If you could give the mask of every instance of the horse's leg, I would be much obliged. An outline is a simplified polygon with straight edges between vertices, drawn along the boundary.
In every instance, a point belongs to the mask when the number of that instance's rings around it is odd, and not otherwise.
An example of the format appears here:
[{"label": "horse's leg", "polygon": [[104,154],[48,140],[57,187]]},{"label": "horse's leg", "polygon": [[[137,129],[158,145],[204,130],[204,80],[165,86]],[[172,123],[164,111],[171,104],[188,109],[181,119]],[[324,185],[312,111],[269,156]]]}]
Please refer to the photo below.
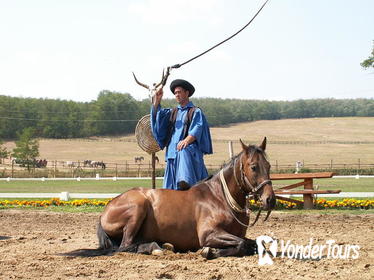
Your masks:
[{"label": "horse's leg", "polygon": [[142,243],[139,240],[138,242],[131,244],[124,248],[117,251],[134,253],[143,254],[155,254],[155,252],[162,254],[162,248],[156,242]]},{"label": "horse's leg", "polygon": [[149,243],[143,243],[138,245],[137,249],[137,253],[144,254],[151,254],[155,251],[157,252],[161,252],[162,255],[162,250],[160,246],[155,242],[151,242]]},{"label": "horse's leg", "polygon": [[250,255],[254,254],[255,250],[255,244],[248,239],[244,239],[228,233],[224,231],[215,231],[206,236],[201,244],[205,247],[202,252],[202,254],[205,258],[210,259],[227,256],[239,256]]},{"label": "horse's leg", "polygon": [[126,224],[123,229],[123,234],[121,243],[117,251],[122,252],[131,252],[136,253],[138,245],[135,241],[136,236],[146,216],[147,208],[148,201],[145,199],[139,203],[131,209],[129,209],[129,218]]},{"label": "horse's leg", "polygon": [[248,239],[249,238],[244,238],[244,243],[246,254],[247,255],[252,255],[257,254],[257,245],[256,240]]}]

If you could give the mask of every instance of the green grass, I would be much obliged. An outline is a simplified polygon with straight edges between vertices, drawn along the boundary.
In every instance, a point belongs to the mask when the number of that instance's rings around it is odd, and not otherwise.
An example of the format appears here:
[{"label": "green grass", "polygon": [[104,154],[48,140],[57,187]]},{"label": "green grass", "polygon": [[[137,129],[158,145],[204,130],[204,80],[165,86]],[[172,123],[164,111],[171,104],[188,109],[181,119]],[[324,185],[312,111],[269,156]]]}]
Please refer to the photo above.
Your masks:
[{"label": "green grass", "polygon": [[[318,184],[319,190],[340,190],[343,192],[374,192],[374,178],[362,178],[358,179],[352,178],[329,178],[325,179],[318,179],[312,180],[315,188]],[[277,180],[272,182],[275,188],[286,185],[297,183],[303,180]],[[304,187],[300,187],[297,189],[301,189]]]},{"label": "green grass", "polygon": [[[120,180],[116,181],[108,180],[102,180],[98,181],[94,180],[84,181],[78,181],[74,180],[68,181],[38,181],[0,181],[0,193],[58,193],[64,191],[75,193],[121,193],[134,187],[142,187],[151,188],[151,180]],[[156,180],[156,187],[159,188],[162,186],[162,180]]]},{"label": "green grass", "polygon": [[[0,181],[0,192],[3,193],[11,192],[20,193],[58,193],[64,191],[75,193],[121,193],[133,187],[142,187],[151,188],[151,182],[150,178],[145,180],[120,180],[116,181],[108,180],[100,180],[78,181],[74,180],[68,181],[12,181]],[[320,190],[334,190],[339,189],[343,192],[374,192],[374,178],[362,178],[358,179],[350,178],[333,178],[329,179],[318,179],[314,180],[314,186],[318,185]],[[293,184],[301,180],[278,180],[273,182],[275,189],[281,185]],[[156,187],[161,188],[162,184],[162,180],[156,180]]]}]

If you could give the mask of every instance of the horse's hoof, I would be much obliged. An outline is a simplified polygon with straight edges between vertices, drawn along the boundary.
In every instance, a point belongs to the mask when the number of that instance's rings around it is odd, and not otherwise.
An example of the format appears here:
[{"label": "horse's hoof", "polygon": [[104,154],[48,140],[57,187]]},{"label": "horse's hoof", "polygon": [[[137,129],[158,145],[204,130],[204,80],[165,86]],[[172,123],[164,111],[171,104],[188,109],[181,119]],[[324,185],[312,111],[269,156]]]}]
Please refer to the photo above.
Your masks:
[{"label": "horse's hoof", "polygon": [[169,243],[164,243],[162,246],[163,249],[166,250],[174,252],[174,248],[173,244]]},{"label": "horse's hoof", "polygon": [[163,255],[163,251],[159,249],[155,249],[152,251],[152,255],[157,256],[162,256]]},{"label": "horse's hoof", "polygon": [[211,257],[211,248],[209,247],[204,247],[201,251],[201,253],[200,253],[202,257],[206,259],[210,259]]}]

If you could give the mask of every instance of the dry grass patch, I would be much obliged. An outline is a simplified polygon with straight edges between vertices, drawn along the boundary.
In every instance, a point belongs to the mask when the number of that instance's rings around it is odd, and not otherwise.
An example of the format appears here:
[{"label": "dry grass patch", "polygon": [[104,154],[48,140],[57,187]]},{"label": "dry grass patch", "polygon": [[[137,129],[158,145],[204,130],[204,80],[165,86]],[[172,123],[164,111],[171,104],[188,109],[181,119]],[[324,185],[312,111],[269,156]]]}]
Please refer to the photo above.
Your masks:
[{"label": "dry grass patch", "polygon": [[[293,119],[266,121],[262,121],[243,123],[221,127],[215,127],[211,129],[214,148],[214,154],[205,157],[206,163],[216,165],[228,160],[228,143],[221,140],[234,140],[234,153],[240,152],[239,137],[247,143],[260,144],[265,135],[268,139],[268,145],[267,152],[272,164],[293,164],[299,160],[308,163],[322,163],[329,164],[331,159],[335,163],[357,163],[359,158],[362,164],[373,163],[374,143],[358,144],[353,142],[357,141],[364,142],[374,142],[374,117],[353,117],[349,118],[327,118]],[[148,163],[152,157],[138,147],[134,135],[119,137],[99,137],[87,139],[76,139],[62,140],[40,139],[40,157],[50,160],[76,161],[88,159],[113,163],[123,163],[128,162],[133,163],[136,156],[143,156]],[[279,141],[299,141],[307,143],[291,144],[279,144]],[[163,160],[165,152],[158,152],[158,157]],[[14,142],[7,142],[7,146],[13,148]],[[318,141],[326,141],[326,143],[309,143]],[[348,144],[339,144],[344,140]]]}]

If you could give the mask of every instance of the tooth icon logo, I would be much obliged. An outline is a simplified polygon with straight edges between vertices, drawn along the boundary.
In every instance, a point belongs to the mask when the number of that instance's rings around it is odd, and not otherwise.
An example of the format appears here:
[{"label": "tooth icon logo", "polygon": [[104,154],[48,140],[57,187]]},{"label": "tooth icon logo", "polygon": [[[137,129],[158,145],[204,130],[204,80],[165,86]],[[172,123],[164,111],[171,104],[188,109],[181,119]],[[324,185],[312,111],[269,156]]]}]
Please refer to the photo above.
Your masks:
[{"label": "tooth icon logo", "polygon": [[[277,248],[278,246],[277,241],[270,237],[270,236],[263,235],[256,238],[256,243],[257,243],[259,259],[258,264],[261,265],[272,265],[273,263],[272,257],[275,257],[277,252]],[[266,243],[270,243],[270,245],[269,250],[266,250],[265,244],[268,244]]]}]

